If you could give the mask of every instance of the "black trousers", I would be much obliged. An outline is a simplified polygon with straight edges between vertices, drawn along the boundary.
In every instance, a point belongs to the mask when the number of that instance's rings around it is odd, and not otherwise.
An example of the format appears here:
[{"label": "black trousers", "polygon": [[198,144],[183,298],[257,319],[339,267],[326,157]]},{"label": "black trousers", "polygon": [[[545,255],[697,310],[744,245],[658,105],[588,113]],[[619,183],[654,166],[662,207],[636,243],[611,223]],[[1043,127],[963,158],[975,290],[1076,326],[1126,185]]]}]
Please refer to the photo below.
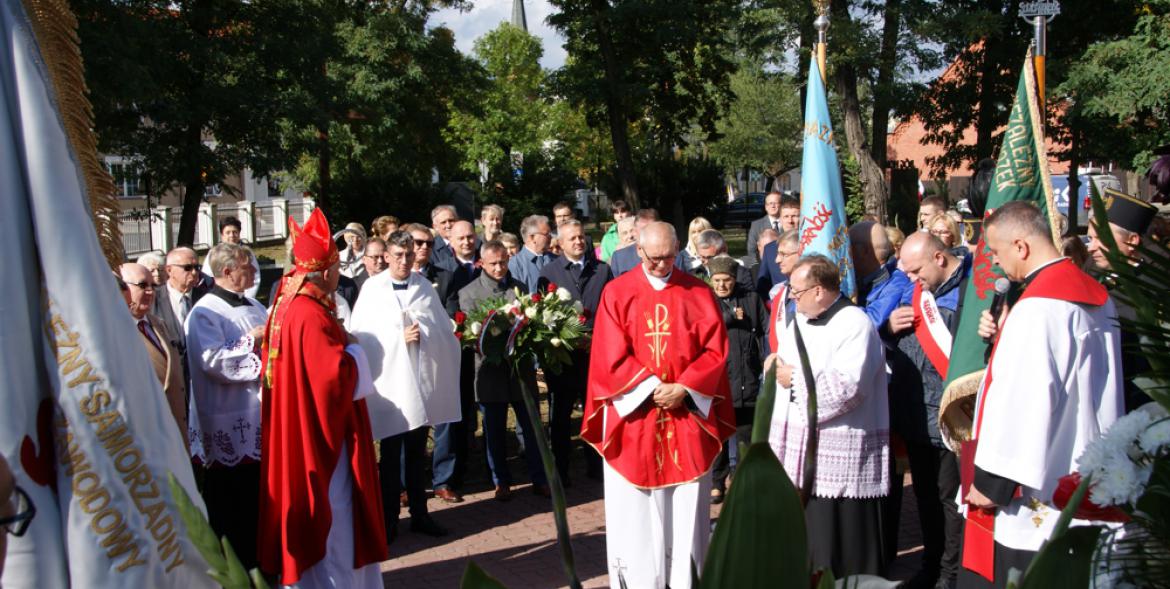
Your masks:
[{"label": "black trousers", "polygon": [[1035,551],[1017,550],[1006,547],[996,542],[994,548],[994,570],[995,580],[990,582],[979,574],[961,567],[958,577],[957,588],[962,589],[975,589],[1002,588],[1006,587],[1009,572],[1013,567],[1023,573],[1037,554]]},{"label": "black trousers", "polygon": [[[564,485],[570,484],[569,470],[571,456],[573,451],[572,438],[575,432],[571,420],[573,410],[578,400],[583,402],[587,387],[589,354],[581,349],[573,352],[573,365],[565,366],[560,374],[554,374],[550,371],[545,370],[545,379],[549,389],[550,418],[549,422],[550,442],[558,473]],[[601,459],[597,453],[590,450],[585,453],[588,472],[600,473]]]},{"label": "black trousers", "polygon": [[924,547],[922,566],[924,572],[933,576],[954,581],[960,566],[961,547],[964,519],[959,512],[955,501],[960,485],[960,470],[957,457],[953,452],[927,444],[906,444]]},{"label": "black trousers", "polygon": [[[738,407],[734,408],[736,423],[736,434],[724,442],[721,452],[714,461],[712,479],[713,488],[722,491],[726,490],[726,481],[732,472],[730,467],[729,446],[735,444],[750,445],[755,409],[754,407]],[[742,455],[738,458],[742,461]]]},{"label": "black trousers", "polygon": [[805,508],[805,512],[810,560],[816,568],[830,568],[836,580],[851,575],[865,574],[884,576],[888,559],[887,552],[896,548],[887,546],[883,534],[884,503],[883,498],[858,499],[840,498],[831,499],[812,496]]},{"label": "black trousers", "polygon": [[226,537],[246,570],[258,566],[257,542],[261,472],[261,465],[257,461],[229,467],[218,466],[205,469],[203,480],[203,497],[208,513],[209,523],[217,536]]},{"label": "black trousers", "polygon": [[424,426],[410,431],[381,439],[381,458],[379,464],[379,475],[382,493],[384,518],[388,535],[392,534],[391,530],[396,529],[400,508],[399,498],[402,488],[402,480],[405,479],[410,515],[415,519],[427,517],[426,475],[425,471],[426,459],[426,449],[429,428]]}]

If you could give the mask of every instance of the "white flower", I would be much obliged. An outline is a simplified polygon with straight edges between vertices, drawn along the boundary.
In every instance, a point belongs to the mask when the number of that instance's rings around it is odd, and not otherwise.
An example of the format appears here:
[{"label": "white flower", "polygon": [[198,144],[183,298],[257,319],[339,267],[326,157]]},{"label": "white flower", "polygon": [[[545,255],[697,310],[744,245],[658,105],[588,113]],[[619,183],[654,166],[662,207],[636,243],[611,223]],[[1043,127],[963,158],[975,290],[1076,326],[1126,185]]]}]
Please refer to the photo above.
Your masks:
[{"label": "white flower", "polygon": [[1151,425],[1143,432],[1139,436],[1139,443],[1142,449],[1148,453],[1153,454],[1164,448],[1170,444],[1170,421],[1165,419]]},{"label": "white flower", "polygon": [[560,347],[563,343],[563,341],[559,338],[555,337],[550,340],[551,345],[555,347]]},{"label": "white flower", "polygon": [[1106,458],[1105,462],[1100,470],[1100,478],[1094,478],[1091,496],[1093,502],[1103,506],[1134,503],[1140,497],[1149,478],[1151,471],[1150,466],[1143,467],[1136,464],[1125,454],[1115,454]]},{"label": "white flower", "polygon": [[537,315],[537,309],[534,307],[527,307],[524,311],[525,316],[526,316],[530,319],[534,319]]},{"label": "white flower", "polygon": [[545,324],[552,324],[556,318],[556,314],[551,310],[547,309],[542,312],[542,322]]},{"label": "white flower", "polygon": [[571,299],[571,294],[566,288],[562,287],[558,287],[556,294],[558,299],[562,301],[567,301]]},{"label": "white flower", "polygon": [[583,304],[579,301],[574,301],[571,307],[575,313],[579,315],[583,312]]},{"label": "white flower", "polygon": [[479,322],[472,322],[469,328],[472,334],[478,336],[482,328],[482,324]]}]

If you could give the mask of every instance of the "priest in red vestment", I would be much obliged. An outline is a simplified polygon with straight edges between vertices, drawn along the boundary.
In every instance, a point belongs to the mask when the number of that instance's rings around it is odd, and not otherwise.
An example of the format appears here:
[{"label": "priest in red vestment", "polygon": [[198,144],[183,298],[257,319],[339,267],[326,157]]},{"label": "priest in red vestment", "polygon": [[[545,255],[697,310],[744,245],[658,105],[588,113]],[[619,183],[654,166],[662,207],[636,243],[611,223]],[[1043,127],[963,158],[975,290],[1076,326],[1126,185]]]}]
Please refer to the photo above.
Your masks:
[{"label": "priest in red vestment", "polygon": [[339,256],[325,217],[318,208],[301,229],[290,219],[295,267],[282,278],[264,338],[264,372],[262,386],[262,482],[260,502],[259,547],[262,570],[279,576],[280,584],[302,587],[383,587],[378,564],[388,556],[379,481],[365,396],[375,393],[366,356],[354,338],[345,332],[336,318],[333,294],[340,276]]},{"label": "priest in red vestment", "polygon": [[691,588],[691,562],[700,571],[710,534],[709,517],[710,470],[723,442],[736,431],[725,364],[729,341],[712,290],[702,281],[672,267],[679,245],[672,225],[654,222],[641,231],[638,244],[642,265],[614,280],[604,290],[596,317],[582,437],[604,457],[608,570],[611,586]]}]

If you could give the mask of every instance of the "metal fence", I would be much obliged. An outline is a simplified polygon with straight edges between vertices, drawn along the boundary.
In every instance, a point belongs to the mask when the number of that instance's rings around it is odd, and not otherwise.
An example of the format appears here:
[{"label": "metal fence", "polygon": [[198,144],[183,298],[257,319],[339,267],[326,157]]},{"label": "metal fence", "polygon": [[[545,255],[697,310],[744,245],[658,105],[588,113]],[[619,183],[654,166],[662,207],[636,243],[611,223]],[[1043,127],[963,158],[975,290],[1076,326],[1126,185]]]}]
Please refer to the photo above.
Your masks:
[{"label": "metal fence", "polygon": [[151,213],[146,210],[123,211],[119,216],[119,224],[125,249],[128,255],[133,255],[147,252],[153,250],[151,228]]},{"label": "metal fence", "polygon": [[280,207],[274,204],[258,204],[255,208],[255,240],[258,241],[281,238],[282,236],[277,233],[276,220],[283,212]]}]

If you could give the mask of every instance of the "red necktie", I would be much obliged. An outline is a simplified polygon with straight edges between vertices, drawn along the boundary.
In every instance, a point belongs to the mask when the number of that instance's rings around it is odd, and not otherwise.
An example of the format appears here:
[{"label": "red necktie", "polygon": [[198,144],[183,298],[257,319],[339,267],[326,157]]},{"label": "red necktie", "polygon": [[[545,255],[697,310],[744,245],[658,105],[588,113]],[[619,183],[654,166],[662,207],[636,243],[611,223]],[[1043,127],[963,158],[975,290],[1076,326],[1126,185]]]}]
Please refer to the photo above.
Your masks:
[{"label": "red necktie", "polygon": [[165,351],[153,332],[149,327],[149,323],[146,319],[138,320],[138,329],[159,352],[165,356],[166,352]]}]

